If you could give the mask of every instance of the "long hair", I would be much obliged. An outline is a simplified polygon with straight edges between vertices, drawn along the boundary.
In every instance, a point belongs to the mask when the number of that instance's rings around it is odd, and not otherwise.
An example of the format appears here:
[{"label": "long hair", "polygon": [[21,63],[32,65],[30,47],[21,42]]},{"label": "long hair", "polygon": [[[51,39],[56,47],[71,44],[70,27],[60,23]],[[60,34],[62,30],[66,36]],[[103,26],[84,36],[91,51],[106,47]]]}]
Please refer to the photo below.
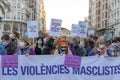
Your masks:
[{"label": "long hair", "polygon": [[65,40],[61,40],[58,44],[56,48],[56,51],[57,49],[60,53],[59,49],[61,48],[62,44],[65,44],[67,49],[65,52],[65,54],[68,54],[68,48],[69,50],[68,42]]},{"label": "long hair", "polygon": [[[37,40],[37,42],[40,38],[42,42],[41,46],[43,47],[44,45],[43,37],[38,37]],[[36,43],[36,46],[38,46],[38,43]]]},{"label": "long hair", "polygon": [[[93,52],[97,52],[97,48],[98,48],[100,43],[103,42],[101,43],[105,43],[105,40],[101,38],[99,38],[96,42],[94,48],[93,47]],[[106,47],[105,47],[100,51],[103,53],[107,52],[106,51]]]}]

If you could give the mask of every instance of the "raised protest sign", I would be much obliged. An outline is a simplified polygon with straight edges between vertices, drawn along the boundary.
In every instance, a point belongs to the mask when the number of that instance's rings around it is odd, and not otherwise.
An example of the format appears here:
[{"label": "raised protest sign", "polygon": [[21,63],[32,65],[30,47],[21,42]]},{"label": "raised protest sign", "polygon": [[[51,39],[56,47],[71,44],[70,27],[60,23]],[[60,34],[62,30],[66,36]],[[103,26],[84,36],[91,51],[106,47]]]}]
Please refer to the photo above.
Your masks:
[{"label": "raised protest sign", "polygon": [[88,28],[88,23],[83,21],[80,21],[78,25],[78,31],[77,32],[79,37],[83,38],[87,38]]},{"label": "raised protest sign", "polygon": [[51,23],[49,35],[54,36],[60,36],[61,28],[62,20],[56,19],[51,19]]},{"label": "raised protest sign", "polygon": [[88,36],[96,34],[95,33],[95,31],[93,30],[88,30]]},{"label": "raised protest sign", "polygon": [[71,35],[73,36],[77,36],[77,33],[78,25],[74,24],[72,24]]},{"label": "raised protest sign", "polygon": [[34,38],[38,37],[38,31],[39,33],[38,26],[38,22],[36,21],[28,21],[27,24],[27,34],[28,38]]},{"label": "raised protest sign", "polygon": [[[52,56],[19,56],[18,61],[18,68],[4,68],[0,68],[0,80],[120,80],[120,57],[112,58],[106,57],[108,58],[102,57],[95,57],[97,56],[91,57],[82,57],[81,59],[81,63],[80,68],[76,68],[68,67],[64,66],[64,64],[65,56],[54,56],[50,55]],[[1,55],[0,57],[0,62],[1,60]],[[1,64],[0,66],[1,67]]]}]

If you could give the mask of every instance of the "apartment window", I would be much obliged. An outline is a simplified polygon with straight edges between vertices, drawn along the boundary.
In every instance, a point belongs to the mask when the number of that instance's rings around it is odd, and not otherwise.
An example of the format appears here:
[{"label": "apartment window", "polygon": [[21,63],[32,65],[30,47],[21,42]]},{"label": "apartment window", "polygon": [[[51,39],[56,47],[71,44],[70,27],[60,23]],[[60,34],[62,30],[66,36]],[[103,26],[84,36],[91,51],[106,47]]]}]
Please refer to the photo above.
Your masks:
[{"label": "apartment window", "polygon": [[117,1],[115,0],[115,6],[117,3]]},{"label": "apartment window", "polygon": [[112,7],[114,7],[114,2],[112,2]]},{"label": "apartment window", "polygon": [[114,14],[114,17],[116,17],[116,11]]},{"label": "apartment window", "polygon": [[108,8],[108,4],[106,2],[106,11]]},{"label": "apartment window", "polygon": [[14,16],[14,19],[16,19],[16,16]]},{"label": "apartment window", "polygon": [[16,19],[16,12],[14,12],[13,17],[14,15],[14,19]]},{"label": "apartment window", "polygon": [[24,13],[22,13],[21,20],[23,20]]},{"label": "apartment window", "polygon": [[113,14],[111,15],[112,17],[113,19]]},{"label": "apartment window", "polygon": [[96,11],[96,16],[97,14],[97,9]]},{"label": "apartment window", "polygon": [[105,18],[107,18],[107,11],[105,14]]},{"label": "apartment window", "polygon": [[100,15],[100,8],[98,11],[98,15]]},{"label": "apartment window", "polygon": [[105,20],[105,27],[107,27],[107,20]]},{"label": "apartment window", "polygon": [[100,24],[98,24],[98,28],[100,28]]},{"label": "apartment window", "polygon": [[98,23],[100,20],[100,15],[98,18]]},{"label": "apartment window", "polygon": [[104,9],[104,4],[103,6],[103,11]]},{"label": "apartment window", "polygon": [[100,7],[100,1],[98,4],[98,7]]},{"label": "apartment window", "polygon": [[118,9],[117,14],[119,17],[119,11]]},{"label": "apartment window", "polygon": [[102,28],[104,25],[104,21],[102,21]]},{"label": "apartment window", "polygon": [[6,18],[9,19],[10,17],[10,12],[7,11],[6,14]]},{"label": "apartment window", "polygon": [[14,7],[15,9],[16,7],[16,2],[13,3]]},{"label": "apartment window", "polygon": [[102,13],[102,20],[104,17],[104,13]]},{"label": "apartment window", "polygon": [[97,17],[96,16],[96,21],[98,21]]},{"label": "apartment window", "polygon": [[20,20],[20,12],[18,12],[17,15],[17,19]]},{"label": "apartment window", "polygon": [[20,3],[19,4],[18,2],[17,7],[20,8]]},{"label": "apartment window", "polygon": [[98,8],[97,3],[96,4],[96,8]]}]

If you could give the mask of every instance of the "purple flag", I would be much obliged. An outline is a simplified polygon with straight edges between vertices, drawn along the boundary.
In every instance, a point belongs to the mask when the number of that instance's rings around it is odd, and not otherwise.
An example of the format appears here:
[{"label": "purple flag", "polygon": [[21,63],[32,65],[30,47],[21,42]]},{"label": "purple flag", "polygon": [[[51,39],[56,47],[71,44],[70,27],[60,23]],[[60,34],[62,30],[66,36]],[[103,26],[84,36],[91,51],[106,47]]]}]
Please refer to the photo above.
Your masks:
[{"label": "purple flag", "polygon": [[2,67],[3,68],[18,68],[18,56],[16,55],[3,55],[2,58],[2,65],[1,63]]},{"label": "purple flag", "polygon": [[80,68],[81,61],[81,57],[72,55],[66,55],[65,58],[64,65],[68,67],[79,68]]}]

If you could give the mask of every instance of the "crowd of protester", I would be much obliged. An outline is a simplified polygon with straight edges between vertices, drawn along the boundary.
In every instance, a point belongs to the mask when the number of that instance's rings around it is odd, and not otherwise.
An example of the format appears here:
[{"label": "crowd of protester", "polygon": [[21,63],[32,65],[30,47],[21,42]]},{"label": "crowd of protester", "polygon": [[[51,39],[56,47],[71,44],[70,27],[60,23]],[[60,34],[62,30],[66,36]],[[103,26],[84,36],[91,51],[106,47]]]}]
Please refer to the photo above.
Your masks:
[{"label": "crowd of protester", "polygon": [[109,46],[106,42],[105,37],[102,36],[98,38],[99,37],[94,36],[90,36],[88,39],[84,39],[83,42],[81,42],[79,37],[73,37],[69,39],[68,40],[65,36],[55,37],[48,37],[42,38],[44,37],[38,37],[34,43],[31,42],[25,39],[22,39],[19,34],[15,31],[12,31],[14,32],[4,34],[1,38],[0,47],[0,55],[60,55],[69,54],[79,56],[102,56],[100,55],[107,57],[115,57],[120,56],[120,37],[117,37],[111,40]]}]

